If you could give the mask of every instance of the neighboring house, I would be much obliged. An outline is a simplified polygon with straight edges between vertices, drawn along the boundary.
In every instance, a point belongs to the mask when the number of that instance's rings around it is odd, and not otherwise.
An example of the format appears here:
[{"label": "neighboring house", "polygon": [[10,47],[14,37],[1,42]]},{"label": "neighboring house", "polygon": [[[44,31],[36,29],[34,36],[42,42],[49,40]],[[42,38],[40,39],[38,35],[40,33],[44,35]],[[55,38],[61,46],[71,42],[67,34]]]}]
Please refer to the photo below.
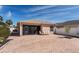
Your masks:
[{"label": "neighboring house", "polygon": [[57,26],[56,24],[55,31],[57,34],[69,35],[79,37],[79,24],[73,24],[75,23],[71,24],[67,24],[63,25],[64,24],[60,25],[58,24]]},{"label": "neighboring house", "polygon": [[40,28],[40,33],[43,34],[50,34],[51,31],[50,28],[53,27],[53,24],[49,22],[37,20],[31,20],[27,21],[22,21],[17,23],[17,24],[19,27],[20,35],[29,34],[35,34],[35,31],[38,31]]}]

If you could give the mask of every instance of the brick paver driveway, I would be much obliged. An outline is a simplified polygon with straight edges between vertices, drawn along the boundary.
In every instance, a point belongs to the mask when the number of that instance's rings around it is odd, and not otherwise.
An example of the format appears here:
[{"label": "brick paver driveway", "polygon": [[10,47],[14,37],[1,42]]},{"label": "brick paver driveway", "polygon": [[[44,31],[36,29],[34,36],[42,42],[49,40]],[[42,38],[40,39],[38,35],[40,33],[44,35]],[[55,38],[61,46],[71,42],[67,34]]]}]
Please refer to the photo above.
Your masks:
[{"label": "brick paver driveway", "polygon": [[74,38],[70,37],[72,38],[67,38],[61,35],[57,35],[52,34],[48,35],[31,35],[19,36],[21,37],[17,36],[11,36],[7,39],[13,39],[4,45],[5,46],[0,47],[0,52],[24,52],[22,53],[26,52],[24,53],[29,52],[79,52],[79,38]]}]

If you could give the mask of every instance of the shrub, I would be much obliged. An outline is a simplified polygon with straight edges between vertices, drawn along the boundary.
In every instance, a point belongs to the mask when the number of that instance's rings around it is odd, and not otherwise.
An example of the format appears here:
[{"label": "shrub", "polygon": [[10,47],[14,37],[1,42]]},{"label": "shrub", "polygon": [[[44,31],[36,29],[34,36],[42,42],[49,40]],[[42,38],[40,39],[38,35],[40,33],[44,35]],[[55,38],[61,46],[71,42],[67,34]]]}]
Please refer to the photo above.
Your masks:
[{"label": "shrub", "polygon": [[71,27],[67,26],[65,28],[65,32],[68,34],[70,31]]},{"label": "shrub", "polygon": [[4,37],[0,37],[0,43],[2,43],[6,40],[5,39]]},{"label": "shrub", "polygon": [[10,35],[10,31],[8,27],[5,23],[1,22],[0,23],[0,37],[4,37],[5,38],[9,36]]}]

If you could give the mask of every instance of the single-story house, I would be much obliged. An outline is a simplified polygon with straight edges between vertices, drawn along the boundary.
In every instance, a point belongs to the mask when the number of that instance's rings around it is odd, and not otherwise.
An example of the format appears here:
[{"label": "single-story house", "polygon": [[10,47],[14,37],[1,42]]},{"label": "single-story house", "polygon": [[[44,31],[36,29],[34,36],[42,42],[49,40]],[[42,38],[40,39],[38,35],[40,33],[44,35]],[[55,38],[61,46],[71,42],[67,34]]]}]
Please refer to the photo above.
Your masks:
[{"label": "single-story house", "polygon": [[35,34],[36,31],[41,30],[39,31],[43,33],[40,34],[44,33],[42,34],[50,34],[51,30],[52,27],[53,29],[53,24],[49,22],[37,20],[30,20],[26,21],[21,21],[17,23],[17,26],[19,26],[19,30],[21,32],[19,32],[21,37],[21,35],[30,34]]}]

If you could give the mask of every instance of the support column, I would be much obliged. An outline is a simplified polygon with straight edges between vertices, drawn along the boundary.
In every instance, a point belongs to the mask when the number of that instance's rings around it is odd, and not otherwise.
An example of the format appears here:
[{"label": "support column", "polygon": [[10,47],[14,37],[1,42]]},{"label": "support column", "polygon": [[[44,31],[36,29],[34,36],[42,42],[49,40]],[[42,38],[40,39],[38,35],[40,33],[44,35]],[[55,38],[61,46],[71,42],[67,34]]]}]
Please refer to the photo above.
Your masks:
[{"label": "support column", "polygon": [[24,35],[23,34],[23,27],[24,26],[20,25],[20,36]]}]

